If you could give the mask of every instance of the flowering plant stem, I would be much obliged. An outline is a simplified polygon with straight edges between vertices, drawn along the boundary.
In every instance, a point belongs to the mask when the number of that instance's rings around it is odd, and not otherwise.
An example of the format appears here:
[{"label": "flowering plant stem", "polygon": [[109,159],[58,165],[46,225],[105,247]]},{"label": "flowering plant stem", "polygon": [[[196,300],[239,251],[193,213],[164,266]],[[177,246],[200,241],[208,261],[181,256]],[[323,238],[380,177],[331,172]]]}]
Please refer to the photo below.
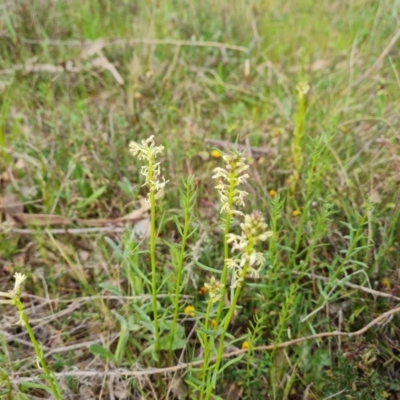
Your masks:
[{"label": "flowering plant stem", "polygon": [[[224,263],[223,269],[221,277],[221,284],[224,285],[221,291],[221,295],[222,299],[219,303],[218,309],[216,317],[216,322],[215,326],[219,327],[219,324],[224,306],[224,299],[226,291],[226,284],[228,272],[228,266]],[[231,214],[227,213],[226,215],[223,240],[224,252],[224,260],[229,259],[229,246],[227,240],[227,236],[230,230]],[[230,188],[228,201],[230,206],[232,206],[233,200],[232,201],[234,186],[231,184]]]},{"label": "flowering plant stem", "polygon": [[[233,299],[223,324],[223,333],[221,334],[216,361],[215,364],[211,384],[207,384],[207,390],[205,400],[210,399],[213,389],[215,385],[221,362],[223,357],[225,336],[234,313],[236,306],[241,290],[241,285],[236,287]],[[249,265],[248,261],[243,267],[240,278],[244,279],[245,275],[246,276]]]},{"label": "flowering plant stem", "polygon": [[[226,168],[219,167],[214,169],[215,174],[212,179],[219,179],[219,184],[215,187],[218,191],[220,196],[221,212],[225,213],[223,244],[224,246],[224,260],[229,259],[228,235],[230,231],[230,226],[232,215],[242,215],[240,211],[235,210],[235,206],[245,206],[244,198],[248,193],[238,188],[240,185],[245,183],[249,176],[244,173],[249,167],[245,162],[245,158],[238,153],[229,155],[224,155],[223,158],[226,163]],[[220,322],[224,306],[224,298],[227,286],[226,284],[228,273],[228,265],[224,262],[221,278],[222,289],[221,294],[222,301],[220,301],[216,317],[216,325],[218,328]]]},{"label": "flowering plant stem", "polygon": [[[156,228],[155,224],[156,216],[156,202],[155,195],[154,191],[150,191],[149,195],[151,212],[150,231],[150,254],[152,277],[151,283],[152,291],[152,303],[154,326],[155,349],[158,358],[159,352],[159,331],[158,320],[157,297],[157,291],[156,268],[155,246],[156,244]],[[153,172],[152,163],[149,163],[149,179],[152,180],[153,178]]]},{"label": "flowering plant stem", "polygon": [[57,380],[52,373],[45,360],[42,349],[40,348],[29,322],[28,318],[26,314],[22,303],[19,297],[14,297],[14,303],[18,310],[21,323],[27,331],[37,357],[38,363],[42,368],[47,379],[49,383],[51,391],[57,400],[62,400],[61,391]]},{"label": "flowering plant stem", "polygon": [[[202,365],[201,377],[201,381],[203,382],[201,389],[200,399],[203,399],[205,387],[205,380],[206,374],[208,367],[208,362],[210,355],[211,352],[210,343],[207,336],[206,337],[204,345],[204,360],[207,360],[207,362],[204,361]],[[208,328],[208,325],[210,317],[212,302],[213,304],[212,299],[209,299],[207,306],[205,318],[205,324],[204,328],[207,332]]]},{"label": "flowering plant stem", "polygon": [[170,332],[171,337],[170,348],[170,361],[172,361],[172,354],[176,328],[179,312],[179,296],[181,289],[181,278],[183,269],[183,265],[185,256],[185,251],[188,235],[191,217],[191,196],[193,189],[192,182],[194,181],[190,180],[185,184],[186,188],[184,200],[184,223],[179,256],[178,260],[176,282],[175,286],[174,307],[174,312],[172,324]]},{"label": "flowering plant stem", "polygon": [[[217,313],[215,321],[215,327],[219,327],[221,317],[224,306],[224,301],[226,290],[226,286],[228,271],[228,266],[224,263],[223,269],[221,277],[221,284],[223,285],[221,289],[221,299],[219,302]],[[229,259],[229,246],[227,240],[227,236],[229,232],[230,228],[231,215],[229,211],[226,214],[224,230],[223,242],[224,250],[224,260]],[[210,343],[211,338],[207,337],[205,341],[204,358],[202,373],[202,382],[205,383],[205,371],[207,370],[209,363],[209,359],[211,354],[210,349],[211,344]],[[235,187],[231,179],[229,190],[228,201],[229,207],[232,207],[233,202],[234,190]],[[200,399],[202,399],[204,386],[203,385]]]},{"label": "flowering plant stem", "polygon": [[305,129],[305,120],[307,109],[307,100],[306,96],[310,88],[308,84],[302,81],[297,87],[297,109],[294,134],[293,132],[292,151],[294,164],[292,188],[291,188],[293,196],[295,194],[300,175],[303,162],[303,140]]},{"label": "flowering plant stem", "polygon": [[156,156],[163,152],[164,146],[155,146],[154,137],[152,136],[146,140],[142,140],[141,144],[132,141],[129,146],[131,154],[141,160],[147,161],[147,165],[142,166],[141,173],[145,178],[145,186],[149,186],[149,193],[148,198],[150,205],[151,216],[150,221],[150,249],[151,271],[152,276],[151,283],[151,294],[153,313],[153,324],[155,347],[156,357],[158,358],[160,349],[159,336],[158,314],[157,305],[157,292],[156,259],[155,253],[156,241],[156,199],[162,197],[164,192],[164,188],[167,182],[164,177],[161,177],[160,167],[160,163],[156,161]]},{"label": "flowering plant stem", "polygon": [[[214,169],[214,174],[213,179],[219,179],[219,184],[215,187],[218,191],[220,196],[221,212],[225,214],[223,240],[224,256],[224,262],[220,282],[219,303],[216,315],[215,325],[219,330],[223,313],[225,296],[227,288],[229,251],[228,241],[232,216],[237,215],[243,215],[240,211],[235,210],[235,206],[245,206],[244,198],[248,193],[239,189],[239,185],[244,184],[250,176],[244,172],[250,167],[245,163],[245,159],[240,153],[236,153],[222,155],[226,164],[225,168],[218,167]],[[204,357],[201,398],[203,397],[205,382],[205,378],[204,373],[209,367],[210,352],[211,344],[214,340],[214,336],[207,336],[205,342],[205,346],[208,350],[204,352]],[[225,319],[229,322],[223,324],[223,333],[221,338],[222,344],[224,339],[226,330],[234,311],[229,310],[228,314]],[[207,376],[207,397],[211,386],[209,380],[211,372]]]}]

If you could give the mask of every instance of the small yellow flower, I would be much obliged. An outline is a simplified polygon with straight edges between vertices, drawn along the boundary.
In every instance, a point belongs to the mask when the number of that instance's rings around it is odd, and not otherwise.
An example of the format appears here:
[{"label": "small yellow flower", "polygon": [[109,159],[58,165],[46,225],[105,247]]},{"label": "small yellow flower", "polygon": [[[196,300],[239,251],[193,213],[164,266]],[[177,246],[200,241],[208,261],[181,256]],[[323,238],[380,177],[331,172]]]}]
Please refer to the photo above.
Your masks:
[{"label": "small yellow flower", "polygon": [[270,197],[273,198],[276,196],[276,191],[273,189],[272,188],[269,192]]},{"label": "small yellow flower", "polygon": [[212,158],[217,159],[221,158],[221,156],[222,156],[220,151],[215,149],[216,150],[211,151],[211,153],[210,153]]},{"label": "small yellow flower", "polygon": [[184,312],[185,314],[190,316],[193,317],[194,317],[195,313],[195,307],[191,305],[189,305],[185,307]]},{"label": "small yellow flower", "polygon": [[292,213],[292,217],[296,217],[300,215],[301,214],[299,210],[294,210]]},{"label": "small yellow flower", "polygon": [[386,289],[390,289],[391,285],[390,279],[387,277],[385,277],[381,279],[381,283],[384,288]]},{"label": "small yellow flower", "polygon": [[244,341],[242,344],[242,349],[248,349],[249,347],[249,342],[248,341]]},{"label": "small yellow flower", "polygon": [[214,329],[216,325],[216,320],[214,319],[213,318],[210,322],[211,327]]}]

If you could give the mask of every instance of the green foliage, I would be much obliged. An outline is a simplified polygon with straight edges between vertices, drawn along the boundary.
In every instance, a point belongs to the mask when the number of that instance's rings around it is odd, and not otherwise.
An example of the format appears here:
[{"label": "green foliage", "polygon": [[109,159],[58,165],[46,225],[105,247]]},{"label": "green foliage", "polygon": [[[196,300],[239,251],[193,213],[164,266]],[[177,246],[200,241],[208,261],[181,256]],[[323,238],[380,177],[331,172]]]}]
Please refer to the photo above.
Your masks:
[{"label": "green foliage", "polygon": [[[140,398],[222,398],[265,399],[397,398],[399,357],[395,342],[398,335],[398,316],[375,326],[357,338],[331,337],[278,348],[281,343],[321,332],[353,332],[398,303],[399,228],[398,177],[400,172],[398,134],[399,120],[397,43],[387,48],[398,29],[398,2],[365,0],[346,2],[275,0],[137,1],[81,0],[46,2],[22,0],[1,5],[0,78],[0,203],[10,194],[24,204],[24,213],[59,215],[75,219],[74,225],[23,225],[2,206],[0,229],[0,291],[8,291],[10,274],[22,270],[29,276],[24,303],[48,364],[52,371],[72,373],[61,385],[63,392],[85,397],[108,396],[112,379],[72,376],[73,371],[125,371],[117,385],[127,384],[126,392]],[[240,233],[242,220],[220,215],[212,170],[225,164],[214,147],[224,150],[224,144],[242,146],[250,177],[242,189],[249,193],[243,213],[261,212],[273,234],[259,249],[265,256],[259,279],[248,276],[235,301],[231,272],[223,261],[233,255],[226,235]],[[11,305],[1,304],[2,335],[0,354],[0,399],[48,397],[34,353],[21,329],[16,329]],[[82,219],[99,220],[105,225],[142,207],[148,191],[138,163],[129,153],[128,143],[152,136],[165,149],[159,165],[168,182],[153,210],[150,241],[140,236],[135,220],[120,221],[116,232],[105,232],[109,227],[81,225]],[[223,298],[213,304],[204,285],[214,276],[224,282]],[[247,352],[223,359],[223,353],[240,350],[246,341]],[[152,375],[156,368],[179,367],[176,372]],[[94,389],[90,396],[84,390],[88,380]],[[136,378],[128,374],[137,371],[150,374]],[[79,229],[77,234],[65,233],[67,228]],[[381,295],[367,293],[363,288],[377,290]],[[124,80],[119,84],[112,66]],[[268,351],[256,348],[274,344]]]},{"label": "green foliage", "polygon": [[365,399],[365,398],[377,400],[390,397],[388,390],[391,386],[388,380],[379,375],[379,373],[374,367],[374,359],[369,366],[370,357],[366,358],[367,354],[375,350],[370,348],[365,348],[362,352],[355,357],[358,359],[351,359],[352,355],[339,354],[336,368],[330,371],[329,379],[324,386],[324,392],[329,394],[337,393],[339,390],[343,396],[354,399]]}]

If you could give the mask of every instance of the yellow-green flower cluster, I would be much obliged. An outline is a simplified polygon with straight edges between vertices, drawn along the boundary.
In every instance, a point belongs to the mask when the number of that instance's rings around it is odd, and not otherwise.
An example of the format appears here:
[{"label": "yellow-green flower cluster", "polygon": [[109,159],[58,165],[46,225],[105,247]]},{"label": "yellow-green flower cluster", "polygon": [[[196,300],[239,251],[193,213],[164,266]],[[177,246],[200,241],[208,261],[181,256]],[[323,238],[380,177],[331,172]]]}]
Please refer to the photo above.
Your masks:
[{"label": "yellow-green flower cluster", "polygon": [[296,89],[298,94],[298,98],[301,99],[302,99],[306,96],[310,89],[310,85],[306,82],[301,82],[297,85]]},{"label": "yellow-green flower cluster", "polygon": [[220,300],[221,296],[221,291],[224,285],[219,282],[214,276],[212,276],[209,281],[209,282],[204,284],[204,286],[207,290],[208,291],[211,302],[214,303]]},{"label": "yellow-green flower cluster", "polygon": [[244,173],[249,167],[245,162],[245,158],[239,154],[224,154],[222,157],[226,164],[225,168],[218,167],[214,169],[213,179],[219,179],[219,183],[215,187],[219,192],[221,203],[221,213],[224,212],[231,215],[236,214],[242,215],[242,213],[232,208],[232,206],[244,206],[244,197],[248,195],[248,193],[238,189],[238,185],[245,183],[249,177],[249,175]]},{"label": "yellow-green flower cluster", "polygon": [[260,242],[267,240],[272,234],[272,232],[267,230],[267,226],[261,213],[257,212],[253,212],[252,214],[245,216],[244,222],[240,224],[242,231],[241,235],[229,234],[227,240],[231,245],[233,251],[240,251],[240,257],[236,259],[229,259],[225,260],[228,267],[234,270],[233,274],[232,287],[234,288],[240,286],[244,278],[243,270],[246,266],[246,271],[251,274],[251,277],[258,278],[260,269],[262,266],[264,261],[264,257],[263,253],[256,251],[255,246]]},{"label": "yellow-green flower cluster", "polygon": [[148,186],[150,191],[155,193],[155,198],[161,198],[164,192],[164,188],[167,182],[163,176],[161,176],[160,167],[160,163],[156,161],[157,155],[162,153],[165,147],[161,146],[156,146],[154,140],[154,135],[145,140],[142,140],[141,144],[132,141],[129,145],[131,154],[141,160],[147,160],[147,165],[142,166],[141,173],[146,179],[144,186]]}]

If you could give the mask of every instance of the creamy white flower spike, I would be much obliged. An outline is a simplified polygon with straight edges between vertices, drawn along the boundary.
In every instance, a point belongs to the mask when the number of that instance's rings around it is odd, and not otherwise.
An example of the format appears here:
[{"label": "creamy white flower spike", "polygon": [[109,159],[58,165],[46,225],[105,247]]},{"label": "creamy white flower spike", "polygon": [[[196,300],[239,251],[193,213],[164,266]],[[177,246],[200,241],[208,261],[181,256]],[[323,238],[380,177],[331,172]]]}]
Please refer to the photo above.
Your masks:
[{"label": "creamy white flower spike", "polygon": [[17,272],[14,274],[15,282],[13,292],[15,296],[19,296],[21,291],[21,287],[22,283],[26,280],[26,275]]},{"label": "creamy white flower spike", "polygon": [[249,175],[243,173],[250,167],[245,162],[245,158],[239,154],[224,154],[222,157],[226,164],[225,168],[218,167],[214,169],[213,179],[218,179],[219,183],[215,187],[219,193],[221,204],[221,213],[234,214],[243,215],[240,211],[233,209],[233,206],[245,206],[244,199],[248,194],[247,192],[238,189],[238,185],[245,183],[249,177]]},{"label": "creamy white flower spike", "polygon": [[129,145],[131,154],[141,160],[147,160],[151,157],[155,158],[156,155],[160,153],[164,150],[164,146],[155,146],[154,135],[151,135],[148,139],[142,140],[141,144],[132,141]]},{"label": "creamy white flower spike", "polygon": [[5,297],[6,299],[7,300],[1,299],[0,300],[0,304],[9,304],[14,305],[15,303],[15,299],[19,297],[21,292],[21,287],[22,283],[26,280],[26,275],[16,272],[14,275],[15,281],[14,288],[11,290],[7,292],[0,292],[0,297]]},{"label": "creamy white flower spike", "polygon": [[140,172],[146,179],[143,186],[148,186],[150,191],[155,193],[155,199],[163,197],[165,186],[167,182],[163,176],[161,176],[160,163],[156,161],[157,155],[162,153],[165,147],[161,146],[156,146],[154,140],[154,136],[152,136],[146,140],[142,140],[141,144],[132,141],[129,145],[131,154],[141,160],[147,161],[147,165],[142,166]]},{"label": "creamy white flower spike", "polygon": [[259,278],[259,272],[264,262],[264,254],[255,250],[255,245],[264,241],[272,235],[272,231],[267,231],[267,226],[261,213],[257,212],[253,212],[252,214],[245,216],[245,221],[240,224],[242,231],[241,235],[228,234],[227,240],[231,245],[233,251],[237,251],[241,253],[239,258],[235,259],[226,259],[225,262],[228,268],[233,269],[232,287],[234,288],[240,286],[244,279],[243,269],[247,264],[247,272],[254,278]]}]

